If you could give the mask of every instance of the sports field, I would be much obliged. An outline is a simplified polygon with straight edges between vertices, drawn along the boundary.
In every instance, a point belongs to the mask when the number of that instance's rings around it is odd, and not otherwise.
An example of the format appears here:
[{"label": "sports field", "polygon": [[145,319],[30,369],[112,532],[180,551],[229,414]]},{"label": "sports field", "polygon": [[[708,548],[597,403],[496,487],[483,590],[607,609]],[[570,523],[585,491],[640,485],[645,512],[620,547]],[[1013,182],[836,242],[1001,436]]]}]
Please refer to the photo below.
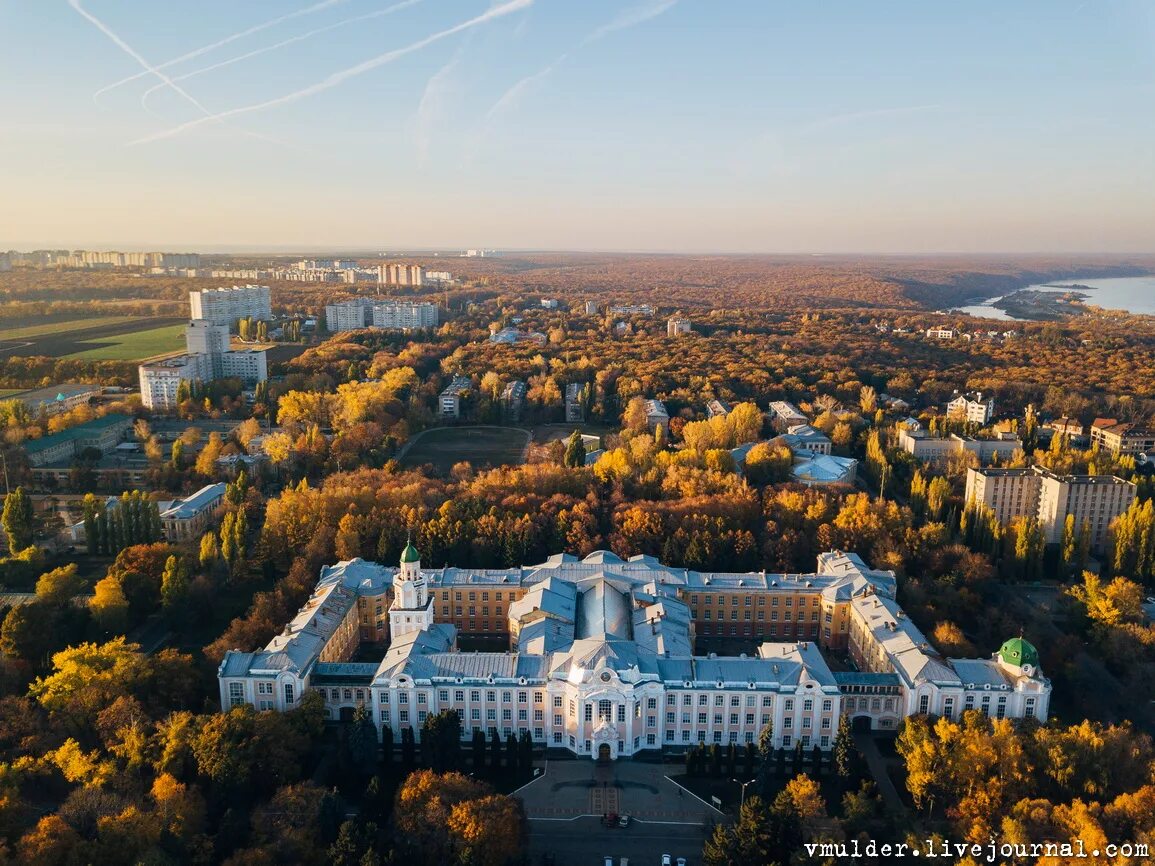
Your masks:
[{"label": "sports field", "polygon": [[420,434],[405,453],[401,463],[405,468],[413,468],[431,464],[435,472],[447,473],[455,463],[466,461],[478,468],[489,466],[521,464],[528,437],[525,431],[512,428],[481,427],[432,428]]}]

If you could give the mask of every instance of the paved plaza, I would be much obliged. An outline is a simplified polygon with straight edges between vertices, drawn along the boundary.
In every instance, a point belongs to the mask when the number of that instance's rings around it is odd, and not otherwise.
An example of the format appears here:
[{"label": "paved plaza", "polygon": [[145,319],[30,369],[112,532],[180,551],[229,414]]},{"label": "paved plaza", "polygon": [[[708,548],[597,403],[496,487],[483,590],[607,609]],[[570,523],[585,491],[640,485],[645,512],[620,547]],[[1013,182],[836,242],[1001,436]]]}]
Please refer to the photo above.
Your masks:
[{"label": "paved plaza", "polygon": [[[631,864],[659,863],[662,853],[685,857],[689,865],[699,861],[704,836],[723,815],[665,777],[675,765],[621,760],[601,764],[581,759],[547,761],[542,775],[515,793],[523,802],[530,824],[530,863],[539,864],[546,853],[553,855],[556,866],[602,865],[604,856],[612,856],[616,865],[626,856]],[[630,816],[632,822],[628,828],[606,828],[600,820],[607,812]]]}]

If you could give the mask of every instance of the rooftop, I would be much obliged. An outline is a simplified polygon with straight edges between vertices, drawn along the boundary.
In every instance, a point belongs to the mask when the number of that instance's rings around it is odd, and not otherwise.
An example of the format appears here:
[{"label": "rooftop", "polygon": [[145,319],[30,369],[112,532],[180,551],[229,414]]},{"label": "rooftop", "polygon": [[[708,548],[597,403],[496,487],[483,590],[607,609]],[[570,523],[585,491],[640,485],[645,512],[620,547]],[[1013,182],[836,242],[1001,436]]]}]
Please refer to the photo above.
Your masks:
[{"label": "rooftop", "polygon": [[56,446],[62,443],[91,437],[98,434],[102,431],[114,426],[131,422],[131,416],[119,413],[111,413],[54,434],[36,439],[26,440],[23,445],[27,453],[36,453]]}]

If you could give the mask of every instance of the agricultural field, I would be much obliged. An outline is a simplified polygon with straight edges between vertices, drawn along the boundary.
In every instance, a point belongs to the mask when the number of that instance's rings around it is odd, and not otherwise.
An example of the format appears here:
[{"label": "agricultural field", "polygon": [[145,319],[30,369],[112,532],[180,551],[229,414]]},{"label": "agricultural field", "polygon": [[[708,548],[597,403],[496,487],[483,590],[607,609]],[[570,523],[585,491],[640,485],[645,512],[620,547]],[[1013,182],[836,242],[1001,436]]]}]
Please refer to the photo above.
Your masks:
[{"label": "agricultural field", "polygon": [[419,434],[411,443],[401,459],[401,464],[408,469],[431,464],[435,473],[446,473],[458,462],[467,461],[476,468],[522,464],[528,437],[526,431],[513,428],[487,427],[448,427],[432,429]]},{"label": "agricultural field", "polygon": [[9,327],[0,325],[0,341],[21,340],[59,333],[74,333],[95,328],[102,328],[141,320],[126,316],[108,316],[78,319],[68,319],[52,321],[43,321],[37,324]]},{"label": "agricultural field", "polygon": [[116,316],[30,322],[19,327],[0,329],[0,354],[95,360],[118,360],[131,361],[180,350],[185,319],[172,317],[136,317]]}]

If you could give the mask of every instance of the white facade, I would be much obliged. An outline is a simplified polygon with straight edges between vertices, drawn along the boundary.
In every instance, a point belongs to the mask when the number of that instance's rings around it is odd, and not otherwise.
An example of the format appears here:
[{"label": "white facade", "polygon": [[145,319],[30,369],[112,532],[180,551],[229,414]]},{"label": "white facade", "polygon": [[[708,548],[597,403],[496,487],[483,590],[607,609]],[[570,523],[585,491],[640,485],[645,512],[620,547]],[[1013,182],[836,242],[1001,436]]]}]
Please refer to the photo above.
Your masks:
[{"label": "white facade", "polygon": [[[603,550],[583,558],[559,554],[538,565],[505,570],[421,569],[417,551],[407,548],[398,571],[357,559],[324,568],[315,591],[292,622],[259,653],[228,652],[217,671],[223,710],[247,702],[260,709],[290,710],[308,689],[320,693],[328,718],[349,718],[358,705],[370,707],[378,727],[417,732],[428,715],[451,709],[458,711],[466,739],[476,730],[504,735],[528,733],[536,743],[593,758],[617,758],[651,750],[706,744],[753,743],[770,723],[775,747],[831,748],[841,714],[873,728],[894,729],[904,716],[922,712],[958,717],[965,708],[981,709],[993,717],[1047,716],[1051,686],[1039,671],[1036,651],[1023,640],[1008,641],[992,659],[948,660],[937,654],[894,601],[894,573],[869,569],[857,556],[831,552],[820,556],[818,573],[798,576],[691,572],[667,567],[647,555],[624,560]],[[694,642],[703,597],[718,595],[723,613],[744,597],[744,609],[778,610],[781,598],[799,602],[784,607],[829,611],[822,645],[847,647],[860,671],[832,673],[816,640],[766,641],[750,656],[695,655]],[[466,622],[451,602],[491,595],[509,601],[504,616],[510,643],[508,652],[459,652],[456,623]],[[387,604],[393,635],[381,662],[350,662],[361,641],[383,639]]]},{"label": "white facade", "polygon": [[230,347],[229,328],[227,324],[220,324],[202,319],[193,319],[185,329],[186,345],[187,354],[221,354],[228,351]]},{"label": "white facade", "polygon": [[143,405],[149,408],[174,408],[177,404],[177,395],[181,382],[207,382],[223,378],[239,378],[247,387],[268,379],[265,351],[248,349],[233,351],[229,349],[230,343],[227,325],[201,320],[192,320],[186,328],[186,354],[172,357],[141,365],[138,370]]},{"label": "white facade", "polygon": [[330,304],[325,306],[325,319],[326,329],[331,333],[338,333],[365,328],[369,320],[369,314],[368,299],[363,298]]},{"label": "white facade", "polygon": [[226,287],[189,292],[191,318],[205,320],[231,328],[242,318],[266,321],[272,321],[270,290],[268,286],[252,285]]},{"label": "white facade", "polygon": [[960,394],[947,403],[947,413],[949,417],[985,425],[994,417],[995,403],[993,397],[984,397],[981,391],[974,394]]},{"label": "white facade", "polygon": [[691,320],[681,317],[672,317],[667,322],[667,336],[674,337],[692,332],[692,324]]},{"label": "white facade", "polygon": [[449,384],[440,394],[438,400],[438,409],[440,417],[456,419],[460,417],[461,411],[461,398],[472,388],[472,381],[469,376],[455,375]]},{"label": "white facade", "polygon": [[439,319],[439,310],[437,304],[429,303],[392,302],[375,304],[371,307],[372,327],[393,330],[408,330],[437,327]]}]

